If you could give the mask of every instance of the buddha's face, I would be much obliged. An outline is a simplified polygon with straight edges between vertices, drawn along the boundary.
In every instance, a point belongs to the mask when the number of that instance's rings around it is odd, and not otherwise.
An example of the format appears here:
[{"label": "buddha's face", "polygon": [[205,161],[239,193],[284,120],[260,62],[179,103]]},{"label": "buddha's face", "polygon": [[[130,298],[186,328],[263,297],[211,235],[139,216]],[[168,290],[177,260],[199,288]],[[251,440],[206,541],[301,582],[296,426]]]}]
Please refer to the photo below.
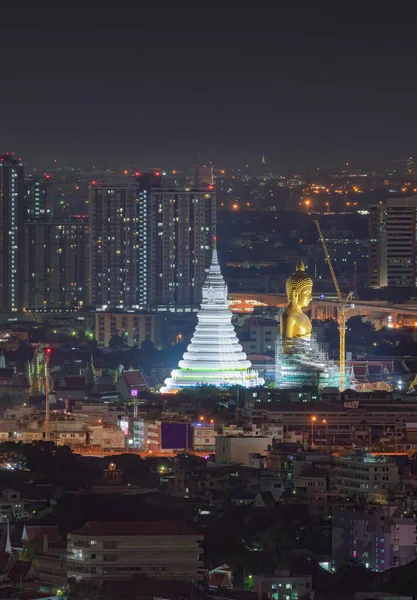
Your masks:
[{"label": "buddha's face", "polygon": [[294,293],[295,299],[294,297],[295,303],[296,305],[301,308],[307,307],[310,303],[312,299],[312,285],[305,285],[301,290],[299,293]]}]

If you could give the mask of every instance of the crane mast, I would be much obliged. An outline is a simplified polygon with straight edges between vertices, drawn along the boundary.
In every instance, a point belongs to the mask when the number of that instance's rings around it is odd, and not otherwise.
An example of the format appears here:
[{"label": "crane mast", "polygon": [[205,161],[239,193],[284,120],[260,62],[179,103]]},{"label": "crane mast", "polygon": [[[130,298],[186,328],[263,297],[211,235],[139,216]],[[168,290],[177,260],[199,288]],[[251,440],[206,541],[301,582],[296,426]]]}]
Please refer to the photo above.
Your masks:
[{"label": "crane mast", "polygon": [[340,357],[339,361],[340,377],[339,388],[342,393],[345,389],[345,377],[346,355],[346,349],[345,344],[346,332],[347,312],[350,307],[345,303],[351,299],[352,295],[350,292],[346,297],[341,292],[327,247],[319,222],[316,219],[314,222],[318,231],[320,240],[322,244],[325,256],[337,294],[340,305],[338,321],[338,325],[340,340],[339,351]]}]

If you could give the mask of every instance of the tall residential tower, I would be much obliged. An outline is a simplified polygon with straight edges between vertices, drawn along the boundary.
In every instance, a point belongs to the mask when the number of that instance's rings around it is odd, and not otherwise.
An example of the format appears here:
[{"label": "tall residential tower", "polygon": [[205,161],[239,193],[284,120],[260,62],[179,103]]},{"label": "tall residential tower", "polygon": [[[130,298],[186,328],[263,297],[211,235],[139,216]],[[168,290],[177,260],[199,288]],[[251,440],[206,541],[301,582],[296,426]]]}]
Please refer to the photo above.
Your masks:
[{"label": "tall residential tower", "polygon": [[369,228],[369,285],[374,288],[390,286],[403,287],[415,287],[417,280],[417,247],[416,243],[417,227],[417,196],[399,198],[389,198],[382,204],[373,205],[370,207]]},{"label": "tall residential tower", "polygon": [[0,156],[0,225],[1,229],[0,244],[0,311],[16,311],[22,308],[23,254],[24,230],[23,226],[24,218],[24,169],[22,161],[8,155]]},{"label": "tall residential tower", "polygon": [[86,217],[71,217],[69,218],[56,218],[34,219],[25,223],[24,297],[24,307],[28,310],[41,311],[78,310],[88,303],[88,222]]},{"label": "tall residential tower", "polygon": [[90,247],[91,251],[90,272],[90,303],[98,308],[131,308],[149,311],[158,310],[190,310],[198,307],[201,300],[201,290],[210,264],[211,254],[211,242],[216,228],[216,199],[214,186],[210,185],[197,188],[162,188],[160,172],[138,175],[131,185],[113,185],[96,182],[90,186],[89,201]]},{"label": "tall residential tower", "polygon": [[90,284],[89,303],[99,308],[107,307],[120,308],[138,308],[139,266],[139,204],[135,186],[110,186],[93,181],[89,188],[90,256],[90,267],[89,278]]},{"label": "tall residential tower", "polygon": [[141,283],[139,290],[139,306],[146,310],[165,309],[185,310],[198,306],[201,300],[201,290],[211,261],[211,244],[216,228],[216,196],[214,186],[210,185],[197,188],[172,188],[155,187],[146,190],[138,184],[140,240],[139,268]]}]

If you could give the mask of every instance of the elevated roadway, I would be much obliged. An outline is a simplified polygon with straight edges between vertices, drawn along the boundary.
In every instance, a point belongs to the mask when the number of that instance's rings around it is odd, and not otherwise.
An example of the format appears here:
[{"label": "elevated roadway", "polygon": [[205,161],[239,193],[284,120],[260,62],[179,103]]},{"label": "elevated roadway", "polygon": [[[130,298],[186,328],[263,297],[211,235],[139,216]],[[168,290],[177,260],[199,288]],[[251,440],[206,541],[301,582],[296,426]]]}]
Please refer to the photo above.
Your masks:
[{"label": "elevated roadway", "polygon": [[[356,300],[352,303],[352,307],[348,313],[348,317],[357,316],[366,316],[372,321],[381,321],[381,324],[392,324],[393,327],[408,326],[417,326],[417,304],[394,304],[383,301],[368,301]],[[229,298],[232,302],[232,310],[239,312],[250,312],[257,305],[261,305],[282,308],[286,306],[287,300],[286,296],[282,294],[260,293],[230,293]],[[327,299],[313,299],[311,305],[311,319],[324,320],[332,319],[337,321],[339,316],[340,304],[337,300]],[[239,311],[239,304],[244,309]]]}]

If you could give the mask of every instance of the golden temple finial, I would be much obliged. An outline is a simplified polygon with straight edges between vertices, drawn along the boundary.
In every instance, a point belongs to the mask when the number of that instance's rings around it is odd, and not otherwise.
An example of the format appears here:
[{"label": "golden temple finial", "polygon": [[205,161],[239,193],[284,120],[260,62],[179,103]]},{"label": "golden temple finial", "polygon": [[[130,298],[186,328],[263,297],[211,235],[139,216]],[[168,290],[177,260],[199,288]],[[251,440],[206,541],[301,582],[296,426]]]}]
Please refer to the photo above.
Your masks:
[{"label": "golden temple finial", "polygon": [[300,271],[304,272],[305,270],[305,266],[302,260],[300,259],[297,264],[296,269],[296,271]]}]

